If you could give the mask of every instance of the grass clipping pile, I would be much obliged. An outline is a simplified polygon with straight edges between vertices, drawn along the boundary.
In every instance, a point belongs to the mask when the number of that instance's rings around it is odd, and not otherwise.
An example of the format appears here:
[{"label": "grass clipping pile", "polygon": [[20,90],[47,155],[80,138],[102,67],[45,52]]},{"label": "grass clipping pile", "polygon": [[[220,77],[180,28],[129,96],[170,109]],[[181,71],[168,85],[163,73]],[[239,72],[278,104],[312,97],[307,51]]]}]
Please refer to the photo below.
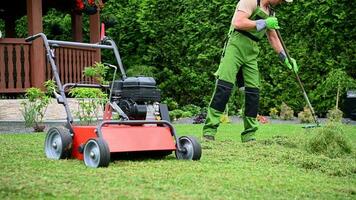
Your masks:
[{"label": "grass clipping pile", "polygon": [[330,158],[339,158],[352,153],[352,148],[351,143],[347,139],[345,135],[345,131],[340,123],[332,123],[330,122],[324,127],[314,130],[314,135],[307,141],[306,146],[306,150],[311,153],[316,154],[321,154],[326,156]]}]

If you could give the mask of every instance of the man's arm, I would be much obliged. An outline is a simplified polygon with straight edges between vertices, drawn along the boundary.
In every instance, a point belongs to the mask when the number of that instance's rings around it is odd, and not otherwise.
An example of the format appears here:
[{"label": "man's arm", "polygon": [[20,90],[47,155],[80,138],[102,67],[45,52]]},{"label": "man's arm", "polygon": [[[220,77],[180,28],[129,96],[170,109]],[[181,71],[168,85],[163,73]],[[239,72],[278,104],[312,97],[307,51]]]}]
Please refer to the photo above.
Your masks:
[{"label": "man's arm", "polygon": [[282,45],[275,30],[268,30],[267,32],[267,36],[270,44],[273,48],[278,54],[279,58],[288,68],[293,70],[296,73],[298,73],[299,68],[295,60],[296,59],[290,58],[291,62],[287,59],[286,54],[283,49]]},{"label": "man's arm", "polygon": [[235,18],[234,18],[232,23],[235,29],[242,30],[246,31],[254,29],[258,31],[260,31],[266,28],[269,29],[279,29],[278,22],[277,18],[273,17],[269,17],[266,19],[262,19],[254,21],[249,19],[250,16],[251,15],[246,12],[238,10],[237,10],[235,14]]},{"label": "man's arm", "polygon": [[235,29],[242,30],[251,30],[256,28],[256,21],[251,20],[249,19],[250,15],[250,14],[247,13],[239,10],[236,10],[235,16],[236,16],[232,22]]},{"label": "man's arm", "polygon": [[270,44],[278,55],[280,53],[283,51],[283,48],[281,43],[279,39],[275,30],[268,30],[267,32],[267,36]]}]

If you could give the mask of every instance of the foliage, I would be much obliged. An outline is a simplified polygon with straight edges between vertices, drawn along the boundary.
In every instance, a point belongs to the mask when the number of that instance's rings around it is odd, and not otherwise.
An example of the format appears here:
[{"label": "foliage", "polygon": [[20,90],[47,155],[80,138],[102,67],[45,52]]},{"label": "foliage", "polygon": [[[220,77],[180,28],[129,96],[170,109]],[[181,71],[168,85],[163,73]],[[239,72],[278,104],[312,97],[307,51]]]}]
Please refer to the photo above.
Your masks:
[{"label": "foliage", "polygon": [[20,109],[25,121],[25,126],[27,127],[38,126],[38,124],[43,122],[43,119],[46,112],[48,106],[51,101],[51,97],[53,89],[56,87],[53,81],[49,80],[44,83],[47,92],[43,92],[41,89],[32,87],[32,88],[27,89],[26,92],[25,97],[28,99],[21,102],[21,107]]},{"label": "foliage", "polygon": [[100,84],[105,85],[103,84],[108,84],[108,81],[105,81],[104,77],[105,77],[107,72],[109,68],[108,66],[104,65],[104,64],[96,61],[94,65],[89,67],[85,67],[83,71],[84,76],[88,77],[92,77],[93,78]]},{"label": "foliage", "polygon": [[107,94],[103,93],[100,89],[92,88],[74,88],[70,90],[69,94],[76,98],[79,104],[78,111],[74,113],[76,114],[82,124],[88,125],[98,120],[98,114],[99,110],[107,100]]},{"label": "foliage", "polygon": [[220,116],[220,122],[223,124],[230,123],[231,122],[229,117],[228,114],[224,113]]},{"label": "foliage", "polygon": [[[213,74],[219,65],[220,57],[236,4],[233,0],[224,1],[220,0],[211,1],[205,0],[174,1],[154,0],[107,0],[101,14],[103,19],[109,18],[116,23],[107,29],[107,34],[117,42],[125,69],[134,71],[141,66],[148,66],[149,72],[153,74],[162,92],[163,99],[172,98],[180,105],[194,104],[203,107],[208,105],[213,89],[215,78]],[[326,112],[335,102],[336,87],[325,83],[329,77],[335,74],[341,77],[339,72],[346,74],[350,83],[356,79],[356,44],[355,39],[356,11],[347,0],[299,0],[289,4],[284,4],[276,7],[276,15],[282,28],[280,31],[292,57],[296,59],[300,69],[299,75],[312,104],[319,116],[325,116]],[[293,74],[281,64],[277,62],[277,56],[268,43],[266,38],[261,43],[261,48],[259,60],[259,67],[261,74],[260,113],[264,115],[268,114],[270,108],[276,107],[284,102],[297,111],[302,111],[305,104],[302,94]],[[70,15],[53,11],[49,11],[44,17],[44,32],[52,39],[70,39]],[[18,37],[27,37],[27,18],[16,21]],[[236,98],[232,98],[229,112],[236,112],[241,105]],[[88,39],[88,18],[84,15],[84,38]],[[103,61],[114,63],[113,57],[104,51]],[[344,97],[346,87],[340,89],[340,97]],[[54,34],[51,27],[60,27],[58,33]],[[344,86],[355,88],[354,83]],[[345,99],[340,98],[340,105]]]},{"label": "foliage", "polygon": [[196,116],[195,116],[193,120],[193,124],[201,124],[205,122],[206,117],[206,113],[200,112],[202,113],[200,113]]},{"label": "foliage", "polygon": [[25,125],[27,127],[33,127],[36,123],[36,119],[38,115],[34,106],[32,106],[32,103],[28,103],[24,101],[22,102],[21,103],[21,108],[20,108],[22,116],[23,116]]},{"label": "foliage", "polygon": [[5,24],[4,20],[0,19],[0,32],[1,32],[0,36],[1,34],[0,38],[4,38],[5,36],[5,31],[4,33],[5,28]]},{"label": "foliage", "polygon": [[339,107],[339,102],[340,94],[346,94],[346,91],[353,88],[356,88],[356,80],[349,76],[347,74],[345,71],[336,68],[336,69],[331,70],[327,75],[326,79],[317,87],[313,94],[314,99],[316,97],[324,100],[320,104],[316,104],[315,107],[317,109],[322,108],[326,112],[331,106],[332,108],[334,104],[338,109]]},{"label": "foliage", "polygon": [[162,103],[167,104],[169,110],[174,111],[172,110],[178,109],[178,103],[172,98],[166,98],[166,99],[162,101]]},{"label": "foliage", "polygon": [[188,104],[190,105],[186,105],[182,107],[182,110],[190,112],[191,114],[195,116],[196,115],[197,115],[201,112],[201,108],[200,107],[193,104]]},{"label": "foliage", "polygon": [[269,112],[269,116],[273,119],[278,119],[278,112],[279,112],[277,108],[273,107],[274,108],[270,108]]},{"label": "foliage", "polygon": [[131,66],[126,72],[127,76],[137,76],[154,77],[155,75],[155,74],[153,70],[155,69],[154,67],[143,65],[133,65],[135,66]]},{"label": "foliage", "polygon": [[176,110],[169,111],[169,115],[171,120],[174,121],[180,118],[182,118],[184,111],[183,111],[179,109],[174,109]]},{"label": "foliage", "polygon": [[280,110],[281,110],[280,112],[280,116],[279,114],[280,119],[285,120],[289,120],[293,119],[294,115],[294,112],[292,108],[287,105],[287,104],[283,102],[281,105]]},{"label": "foliage", "polygon": [[311,111],[308,106],[305,106],[303,111],[299,112],[298,115],[298,119],[299,119],[301,123],[310,123],[314,122],[314,119],[312,115]]},{"label": "foliage", "polygon": [[334,108],[329,110],[327,114],[327,118],[329,122],[338,122],[340,123],[342,119],[343,115],[343,112],[337,108],[336,107]]},{"label": "foliage", "polygon": [[315,134],[307,143],[306,147],[309,152],[317,154],[322,154],[327,156],[331,158],[335,158],[343,156],[346,154],[350,154],[352,150],[350,142],[348,140],[345,135],[346,134],[342,124],[338,123],[330,123],[323,127],[322,128],[317,130]]}]

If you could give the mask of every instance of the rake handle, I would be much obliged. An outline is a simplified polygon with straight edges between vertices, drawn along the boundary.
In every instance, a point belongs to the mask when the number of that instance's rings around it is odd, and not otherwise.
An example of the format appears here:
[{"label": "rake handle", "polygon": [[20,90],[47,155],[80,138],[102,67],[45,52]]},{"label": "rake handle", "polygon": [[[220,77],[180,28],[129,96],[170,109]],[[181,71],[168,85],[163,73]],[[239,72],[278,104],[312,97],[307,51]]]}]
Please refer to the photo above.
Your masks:
[{"label": "rake handle", "polygon": [[[311,113],[316,124],[319,126],[319,121],[318,121],[314,110],[310,102],[303,85],[298,74],[293,70],[294,73],[301,89],[303,94],[303,96],[305,100],[306,101],[308,106],[311,111]],[[276,31],[278,38],[286,55],[286,59],[288,59],[289,63],[292,63],[292,61],[289,53],[284,42],[278,29],[274,30]]]}]

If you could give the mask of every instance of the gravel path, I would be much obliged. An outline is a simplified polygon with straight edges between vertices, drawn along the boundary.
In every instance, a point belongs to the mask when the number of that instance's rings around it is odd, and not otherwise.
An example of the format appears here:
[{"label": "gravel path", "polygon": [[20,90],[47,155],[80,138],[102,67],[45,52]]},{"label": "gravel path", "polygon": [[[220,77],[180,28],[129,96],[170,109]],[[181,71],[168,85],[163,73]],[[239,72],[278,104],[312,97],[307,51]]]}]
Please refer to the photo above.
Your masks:
[{"label": "gravel path", "polygon": [[[0,134],[9,133],[33,133],[33,128],[31,127],[25,127],[24,122],[21,120],[0,120]],[[59,126],[64,126],[66,122],[65,120],[46,120],[45,123],[46,127],[45,131],[47,131],[50,127]],[[290,120],[282,120],[268,119],[270,124],[300,124],[298,119]],[[184,118],[173,122],[173,124],[191,124],[193,123],[193,119],[191,118]],[[230,119],[231,123],[242,123],[242,119],[238,117],[232,116]],[[346,118],[342,120],[344,124],[348,124],[356,126],[356,121],[353,121],[349,119]],[[323,119],[319,119],[321,123],[322,124],[326,123],[326,118],[321,118]]]},{"label": "gravel path", "polygon": [[[33,133],[33,128],[24,126],[23,118],[21,113],[20,106],[21,102],[25,100],[22,99],[11,99],[7,100],[0,100],[0,133]],[[64,109],[63,105],[58,104],[54,98],[51,103],[48,107],[44,119],[46,127],[45,132],[51,127],[64,125],[66,121],[66,113]],[[278,120],[270,119],[268,116],[267,118],[270,124],[299,124],[299,119],[289,120]],[[75,99],[67,98],[68,102],[72,115],[78,110],[78,103]],[[193,124],[193,118],[184,118],[173,122],[175,124]],[[234,116],[229,116],[231,123],[242,123],[242,118]],[[353,121],[349,119],[344,119],[342,123],[356,125],[356,121]],[[100,107],[98,110],[98,116],[100,119],[103,115],[102,110]],[[325,123],[327,119],[319,119],[321,123]]]}]

